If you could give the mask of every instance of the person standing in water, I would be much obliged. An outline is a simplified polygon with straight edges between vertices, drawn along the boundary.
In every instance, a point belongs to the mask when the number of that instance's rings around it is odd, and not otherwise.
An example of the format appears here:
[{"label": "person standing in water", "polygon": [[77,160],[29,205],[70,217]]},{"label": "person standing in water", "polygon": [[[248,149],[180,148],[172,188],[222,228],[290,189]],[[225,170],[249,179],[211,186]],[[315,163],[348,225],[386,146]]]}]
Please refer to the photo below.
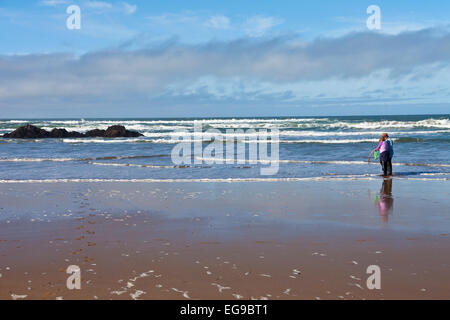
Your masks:
[{"label": "person standing in water", "polygon": [[393,154],[393,143],[389,142],[387,133],[383,133],[379,143],[377,147],[373,150],[369,157],[369,162],[372,155],[377,150],[380,154],[380,163],[382,167],[384,177],[385,176],[392,175],[392,165],[391,161]]}]

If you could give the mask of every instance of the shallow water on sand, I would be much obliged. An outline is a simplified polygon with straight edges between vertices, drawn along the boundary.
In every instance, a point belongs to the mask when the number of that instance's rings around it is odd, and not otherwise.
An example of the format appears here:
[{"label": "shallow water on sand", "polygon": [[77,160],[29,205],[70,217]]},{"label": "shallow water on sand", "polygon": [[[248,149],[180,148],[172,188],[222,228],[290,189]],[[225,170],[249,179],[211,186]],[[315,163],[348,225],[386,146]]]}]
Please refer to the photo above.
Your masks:
[{"label": "shallow water on sand", "polygon": [[[250,183],[50,183],[0,184],[0,299],[336,299],[448,299],[449,239],[450,222],[448,188],[443,188],[441,181],[412,181],[388,179],[375,181],[337,181]],[[81,268],[81,290],[66,289],[67,269],[71,264]],[[381,290],[368,290],[366,268],[375,264],[381,269]]]}]

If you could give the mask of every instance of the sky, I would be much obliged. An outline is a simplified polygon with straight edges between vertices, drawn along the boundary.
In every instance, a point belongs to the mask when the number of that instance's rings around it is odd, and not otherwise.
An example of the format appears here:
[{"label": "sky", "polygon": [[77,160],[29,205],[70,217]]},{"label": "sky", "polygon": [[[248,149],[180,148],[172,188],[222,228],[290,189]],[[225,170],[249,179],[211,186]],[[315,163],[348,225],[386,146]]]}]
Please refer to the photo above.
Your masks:
[{"label": "sky", "polygon": [[[164,1],[22,0],[0,0],[0,118],[161,117],[321,116],[338,115],[417,114],[450,114],[450,1],[379,1],[375,0],[319,1],[168,0]],[[375,4],[380,10],[379,29],[368,28],[367,21],[373,14],[366,9]],[[69,28],[73,11],[67,11],[73,4],[79,7],[80,28]]]}]

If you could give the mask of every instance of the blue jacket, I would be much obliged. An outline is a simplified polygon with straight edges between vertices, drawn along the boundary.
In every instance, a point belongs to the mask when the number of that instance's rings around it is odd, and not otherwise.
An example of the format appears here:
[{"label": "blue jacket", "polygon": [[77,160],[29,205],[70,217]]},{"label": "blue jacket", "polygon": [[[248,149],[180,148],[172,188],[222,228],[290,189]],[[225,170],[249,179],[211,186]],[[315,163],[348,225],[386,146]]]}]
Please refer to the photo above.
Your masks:
[{"label": "blue jacket", "polygon": [[393,148],[394,143],[393,143],[392,139],[389,138],[385,141],[388,143],[389,149],[389,157],[392,158],[394,154],[394,146]]}]

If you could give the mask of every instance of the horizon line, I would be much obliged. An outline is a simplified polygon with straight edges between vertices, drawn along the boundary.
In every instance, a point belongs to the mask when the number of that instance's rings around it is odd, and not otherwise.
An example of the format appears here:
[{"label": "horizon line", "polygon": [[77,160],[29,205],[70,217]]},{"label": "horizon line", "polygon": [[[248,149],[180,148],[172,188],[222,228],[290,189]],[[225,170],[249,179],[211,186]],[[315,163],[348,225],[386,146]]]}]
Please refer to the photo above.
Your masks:
[{"label": "horizon line", "polygon": [[377,114],[365,115],[361,114],[357,115],[316,115],[318,116],[310,115],[306,116],[292,115],[268,116],[220,116],[214,117],[212,116],[184,117],[169,116],[165,117],[97,117],[49,117],[27,118],[16,117],[12,118],[0,118],[0,121],[13,120],[81,120],[111,119],[124,120],[133,120],[156,119],[234,119],[277,118],[316,118],[339,117],[379,117],[388,116],[392,117],[401,116],[450,116],[450,113],[432,113],[428,114]]}]

